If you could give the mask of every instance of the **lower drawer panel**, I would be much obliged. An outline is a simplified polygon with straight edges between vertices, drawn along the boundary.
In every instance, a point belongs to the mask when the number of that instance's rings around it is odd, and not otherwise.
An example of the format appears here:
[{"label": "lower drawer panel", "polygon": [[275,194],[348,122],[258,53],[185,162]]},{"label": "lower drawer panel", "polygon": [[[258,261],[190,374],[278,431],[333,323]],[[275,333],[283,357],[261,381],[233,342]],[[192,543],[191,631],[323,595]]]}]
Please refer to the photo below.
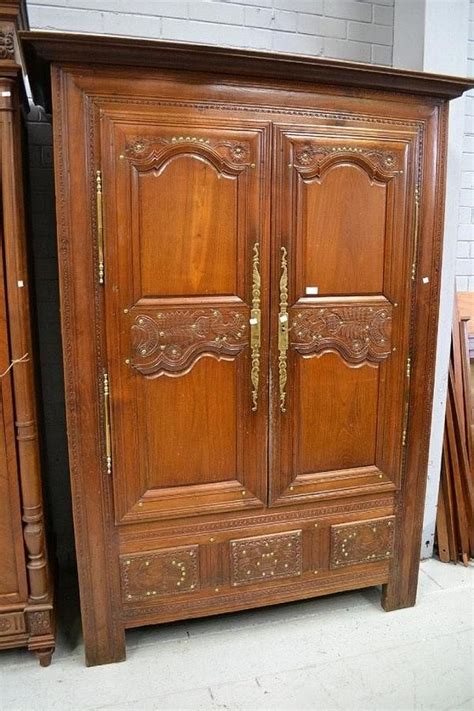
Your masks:
[{"label": "lower drawer panel", "polygon": [[[281,524],[272,528],[220,531],[212,535],[192,536],[146,541],[149,550],[124,552],[120,557],[120,567],[124,621],[127,626],[205,615],[313,596],[386,582],[393,552],[395,516],[381,516],[357,521],[306,521],[298,527]],[[175,541],[182,545],[171,545]]]}]

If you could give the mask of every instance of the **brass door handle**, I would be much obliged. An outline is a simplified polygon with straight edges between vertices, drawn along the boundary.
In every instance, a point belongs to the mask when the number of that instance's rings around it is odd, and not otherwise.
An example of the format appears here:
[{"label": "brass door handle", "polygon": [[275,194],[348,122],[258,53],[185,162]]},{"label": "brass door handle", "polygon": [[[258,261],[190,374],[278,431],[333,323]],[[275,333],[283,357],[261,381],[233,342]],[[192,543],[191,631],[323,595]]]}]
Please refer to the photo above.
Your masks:
[{"label": "brass door handle", "polygon": [[259,242],[255,242],[253,249],[252,270],[252,307],[250,317],[250,334],[251,356],[252,412],[257,411],[258,405],[260,362],[261,330],[260,290],[261,286],[261,279],[259,269]]},{"label": "brass door handle", "polygon": [[279,371],[279,380],[280,412],[286,412],[286,394],[287,372],[287,354],[289,341],[288,308],[288,274],[287,249],[282,246],[280,287],[280,309],[278,317],[278,343],[279,357],[278,361]]}]

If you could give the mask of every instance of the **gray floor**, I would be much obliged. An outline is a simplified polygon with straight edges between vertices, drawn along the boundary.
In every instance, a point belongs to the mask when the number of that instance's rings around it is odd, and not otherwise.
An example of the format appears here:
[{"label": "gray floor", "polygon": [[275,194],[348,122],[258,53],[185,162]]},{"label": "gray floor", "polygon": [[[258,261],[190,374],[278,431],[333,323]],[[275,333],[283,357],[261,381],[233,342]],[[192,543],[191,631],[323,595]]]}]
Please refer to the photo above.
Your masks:
[{"label": "gray floor", "polygon": [[378,589],[336,595],[259,610],[158,627],[137,629],[127,633],[128,659],[126,663],[86,669],[81,643],[72,648],[70,640],[61,640],[50,669],[41,669],[27,653],[19,650],[0,654],[0,708],[4,711],[91,709],[126,710],[211,709],[285,709],[350,710],[473,709],[474,567],[466,568],[430,560],[422,563],[417,607],[386,614],[380,609]]}]

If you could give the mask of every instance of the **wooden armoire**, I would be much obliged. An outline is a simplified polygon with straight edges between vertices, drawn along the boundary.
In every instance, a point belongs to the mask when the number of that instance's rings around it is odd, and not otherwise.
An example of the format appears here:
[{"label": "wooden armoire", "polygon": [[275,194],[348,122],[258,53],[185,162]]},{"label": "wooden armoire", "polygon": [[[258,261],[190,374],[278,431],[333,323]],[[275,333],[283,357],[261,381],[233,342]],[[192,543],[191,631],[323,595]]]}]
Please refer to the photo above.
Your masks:
[{"label": "wooden armoire", "polygon": [[58,231],[71,476],[87,664],[123,660],[126,628],[271,604],[367,586],[383,585],[382,605],[388,611],[415,603],[432,399],[440,275],[448,101],[470,87],[467,80],[312,58],[139,40],[36,32],[22,35],[37,95],[53,102]]},{"label": "wooden armoire", "polygon": [[23,61],[17,37],[18,30],[28,28],[25,2],[21,0],[7,0],[0,4],[0,649],[26,646],[36,654],[42,666],[49,665],[54,648],[53,589],[45,542],[40,456],[38,440],[34,356],[31,328],[30,285],[25,224],[22,135],[22,108],[29,110],[22,79]]}]

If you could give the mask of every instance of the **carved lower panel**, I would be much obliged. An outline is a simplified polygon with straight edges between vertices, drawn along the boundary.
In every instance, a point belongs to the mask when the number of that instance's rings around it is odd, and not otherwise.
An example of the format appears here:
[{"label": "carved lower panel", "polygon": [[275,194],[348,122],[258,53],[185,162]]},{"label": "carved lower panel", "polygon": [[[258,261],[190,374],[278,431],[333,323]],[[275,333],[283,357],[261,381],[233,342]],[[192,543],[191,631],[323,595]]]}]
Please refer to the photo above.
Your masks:
[{"label": "carved lower panel", "polygon": [[14,612],[12,613],[8,613],[0,614],[0,637],[8,635],[20,634],[26,631],[24,615],[23,612]]},{"label": "carved lower panel", "polygon": [[386,517],[363,522],[337,525],[331,526],[331,546],[330,567],[334,569],[350,565],[384,560],[388,560],[393,556],[394,538],[394,527],[395,517]]},{"label": "carved lower panel", "polygon": [[199,573],[199,545],[169,549],[130,556],[121,556],[120,561],[122,588],[122,596],[125,602],[148,601],[156,597],[194,591],[198,590],[200,586]]},{"label": "carved lower panel", "polygon": [[287,533],[232,540],[230,545],[232,585],[236,586],[259,582],[267,582],[272,579],[302,575],[302,531],[298,530]]},{"label": "carved lower panel", "polygon": [[248,313],[231,309],[221,310],[217,308],[198,308],[196,309],[165,309],[152,314],[146,313],[134,314],[134,320],[131,327],[131,335],[133,355],[131,365],[142,374],[155,377],[165,373],[177,373],[188,372],[198,359],[203,356],[210,356],[228,358],[236,357],[249,344]]},{"label": "carved lower panel", "polygon": [[31,635],[37,636],[51,634],[52,632],[52,627],[51,610],[40,610],[38,611],[32,611],[27,613],[28,627]]},{"label": "carved lower panel", "polygon": [[296,308],[292,310],[290,328],[291,347],[303,355],[310,356],[329,351],[336,351],[347,361],[352,364],[359,364],[365,361],[377,363],[387,358],[391,351],[392,305],[388,302],[384,305],[349,305],[333,304],[322,306]]}]

